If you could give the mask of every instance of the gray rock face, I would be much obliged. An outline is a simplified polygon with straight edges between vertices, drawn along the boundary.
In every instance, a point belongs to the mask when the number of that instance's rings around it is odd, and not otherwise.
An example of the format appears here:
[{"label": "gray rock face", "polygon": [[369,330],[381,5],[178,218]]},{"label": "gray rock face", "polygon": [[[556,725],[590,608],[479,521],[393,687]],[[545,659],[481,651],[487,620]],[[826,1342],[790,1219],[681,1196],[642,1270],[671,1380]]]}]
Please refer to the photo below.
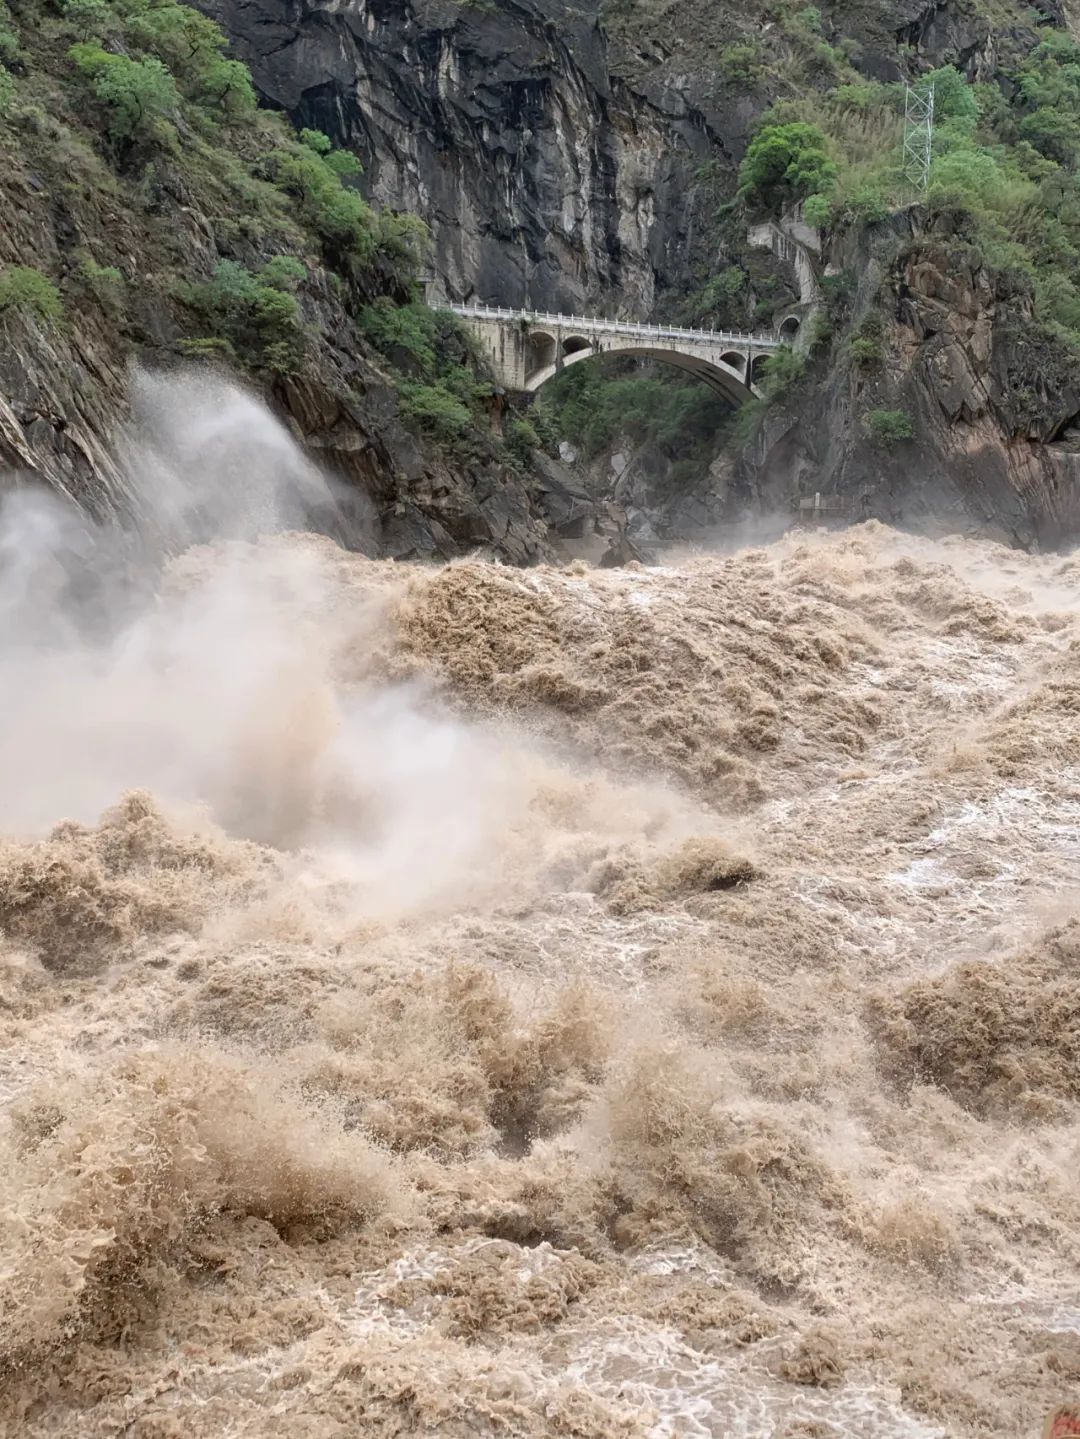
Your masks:
[{"label": "gray rock face", "polygon": [[[866,372],[841,356],[824,370],[793,413],[774,409],[745,460],[759,508],[766,511],[788,504],[792,490],[843,499],[849,518],[871,518],[930,532],[975,530],[1024,547],[1054,547],[1080,534],[1080,456],[1070,438],[1080,416],[1080,383],[1038,339],[1031,321],[1031,296],[1014,292],[977,262],[959,263],[949,241],[947,216],[930,226],[917,206],[850,236],[834,258],[838,266],[860,277],[855,319],[874,309],[878,288],[895,299],[893,313],[883,328],[881,363]],[[901,412],[911,424],[912,438],[883,446],[871,443],[863,422],[873,409]]]},{"label": "gray rock face", "polygon": [[433,264],[450,297],[566,311],[645,316],[660,294],[682,282],[700,239],[699,188],[693,175],[705,157],[741,151],[751,113],[738,103],[719,112],[714,93],[707,105],[685,76],[626,81],[613,75],[609,42],[599,24],[597,0],[574,7],[563,0],[519,0],[463,5],[447,0],[357,0],[334,6],[305,0],[201,0],[202,7],[223,25],[266,99],[357,152],[365,163],[367,193],[384,205],[422,215],[434,232]]}]

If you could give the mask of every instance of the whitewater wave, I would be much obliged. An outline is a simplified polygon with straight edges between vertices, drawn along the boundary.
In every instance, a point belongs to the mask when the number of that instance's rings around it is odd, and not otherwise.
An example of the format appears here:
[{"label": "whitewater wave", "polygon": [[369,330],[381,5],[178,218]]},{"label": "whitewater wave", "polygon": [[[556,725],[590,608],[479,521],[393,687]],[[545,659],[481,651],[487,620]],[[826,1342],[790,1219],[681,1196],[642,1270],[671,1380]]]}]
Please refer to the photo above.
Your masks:
[{"label": "whitewater wave", "polygon": [[1080,1251],[1080,1015],[1075,917],[1080,797],[1076,689],[1080,564],[962,540],[931,544],[870,525],[645,569],[406,567],[368,560],[311,534],[240,535],[182,551],[87,623],[69,610],[72,533],[35,500],[33,564],[8,525],[3,608],[0,891],[0,1433],[186,1437],[266,1434],[978,1436],[1032,1432],[1080,1376],[1075,1322]]}]

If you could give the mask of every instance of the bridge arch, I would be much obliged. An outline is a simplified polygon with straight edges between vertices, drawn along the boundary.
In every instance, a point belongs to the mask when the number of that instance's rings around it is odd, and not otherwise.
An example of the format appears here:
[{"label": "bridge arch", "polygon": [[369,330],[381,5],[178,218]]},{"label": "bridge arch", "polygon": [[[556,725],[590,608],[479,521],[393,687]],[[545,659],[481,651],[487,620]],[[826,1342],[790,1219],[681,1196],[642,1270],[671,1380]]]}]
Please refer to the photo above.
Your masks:
[{"label": "bridge arch", "polygon": [[600,346],[584,337],[573,337],[563,341],[561,365],[554,360],[527,375],[524,388],[527,393],[534,393],[566,367],[597,356],[624,356],[655,361],[677,368],[698,378],[736,407],[753,397],[754,389],[746,382],[746,357],[733,353],[714,361],[665,347],[648,347],[637,344],[621,345],[617,343]]},{"label": "bridge arch", "polygon": [[571,335],[563,340],[563,353],[564,363],[569,363],[573,357],[583,358],[585,352],[594,350],[595,342],[584,336],[575,336]]},{"label": "bridge arch", "polygon": [[488,359],[495,379],[510,392],[535,392],[562,368],[600,354],[635,356],[675,367],[696,376],[735,406],[754,395],[762,358],[783,348],[785,341],[774,333],[738,333],[520,310],[512,310],[473,303],[446,307],[465,322]]},{"label": "bridge arch", "polygon": [[729,351],[720,357],[723,363],[727,365],[745,381],[748,365],[748,355],[737,351]]},{"label": "bridge arch", "polygon": [[531,329],[528,334],[527,341],[528,364],[530,369],[541,369],[555,364],[558,350],[558,342],[555,334],[543,329]]}]

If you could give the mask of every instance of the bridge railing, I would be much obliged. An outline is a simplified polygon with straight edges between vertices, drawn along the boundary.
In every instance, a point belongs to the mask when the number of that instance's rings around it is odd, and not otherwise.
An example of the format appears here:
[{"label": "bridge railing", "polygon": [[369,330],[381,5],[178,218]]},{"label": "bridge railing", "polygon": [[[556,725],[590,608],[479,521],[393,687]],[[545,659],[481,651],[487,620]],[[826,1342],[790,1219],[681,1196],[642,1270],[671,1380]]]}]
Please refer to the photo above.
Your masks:
[{"label": "bridge railing", "polygon": [[624,333],[638,336],[690,340],[699,343],[729,344],[737,347],[764,350],[781,348],[784,342],[772,335],[688,328],[600,319],[472,304],[468,305],[448,305],[441,307],[463,318],[519,320],[534,324],[549,324],[561,328],[587,332]]}]

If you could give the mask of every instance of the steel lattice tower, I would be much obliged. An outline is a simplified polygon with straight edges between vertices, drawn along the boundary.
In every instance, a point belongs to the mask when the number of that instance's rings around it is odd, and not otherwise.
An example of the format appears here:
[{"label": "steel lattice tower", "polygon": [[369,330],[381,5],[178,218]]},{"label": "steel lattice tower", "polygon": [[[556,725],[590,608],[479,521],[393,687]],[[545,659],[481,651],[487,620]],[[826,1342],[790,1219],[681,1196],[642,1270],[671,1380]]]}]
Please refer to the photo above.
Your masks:
[{"label": "steel lattice tower", "polygon": [[934,89],[932,85],[922,95],[908,85],[905,94],[905,118],[903,164],[904,177],[919,191],[925,191],[928,185],[932,155],[934,108]]}]

